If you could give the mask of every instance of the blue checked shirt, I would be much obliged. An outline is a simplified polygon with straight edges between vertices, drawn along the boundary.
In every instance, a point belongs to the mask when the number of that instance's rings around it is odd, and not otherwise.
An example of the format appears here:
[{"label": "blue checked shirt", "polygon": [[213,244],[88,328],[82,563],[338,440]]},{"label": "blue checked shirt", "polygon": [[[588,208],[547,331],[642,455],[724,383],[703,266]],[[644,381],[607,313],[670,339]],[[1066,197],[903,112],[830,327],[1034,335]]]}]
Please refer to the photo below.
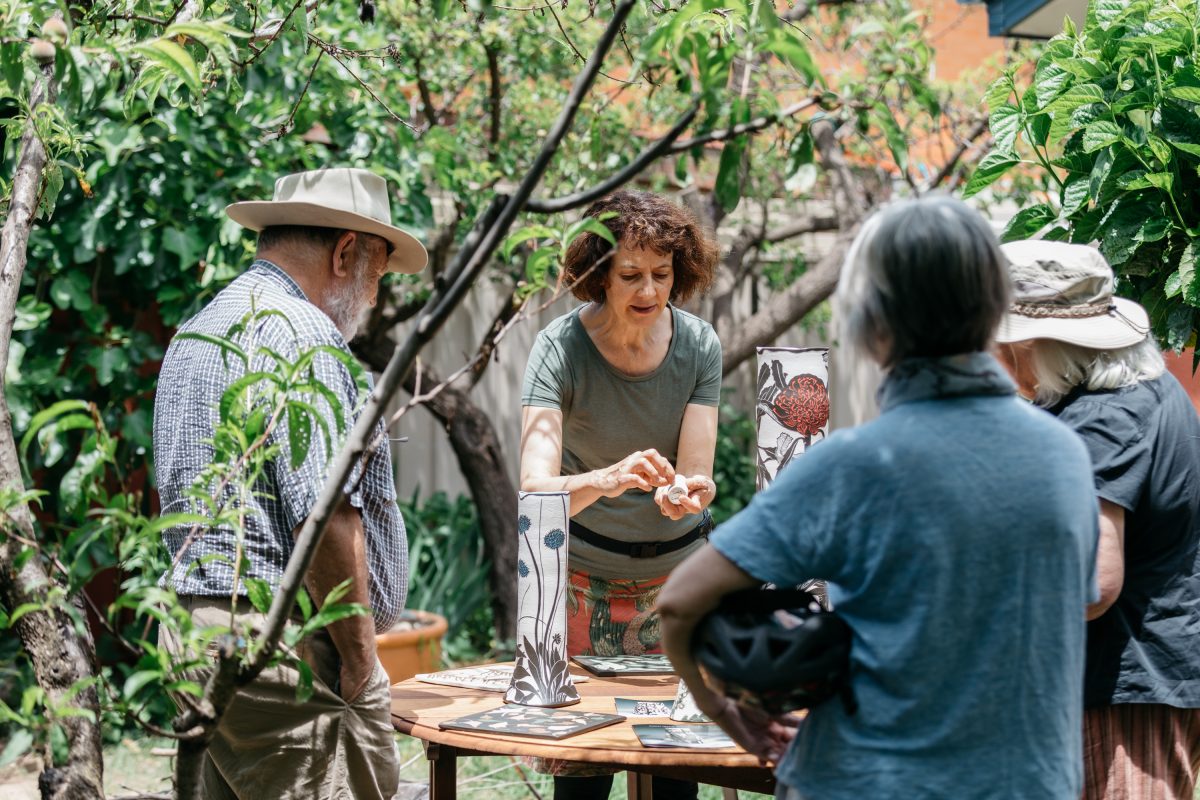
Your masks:
[{"label": "blue checked shirt", "polygon": [[[218,419],[218,404],[227,387],[247,372],[241,360],[208,341],[175,338],[167,351],[158,381],[153,428],[155,467],[163,514],[182,512],[206,514],[204,505],[186,494],[214,456],[212,442]],[[215,297],[212,302],[179,329],[222,337],[254,308],[279,310],[288,320],[272,315],[260,317],[255,329],[234,339],[244,348],[260,353],[262,347],[291,358],[318,346],[332,346],[349,353],[346,343],[332,321],[308,300],[297,283],[279,267],[261,258]],[[272,431],[270,443],[280,449],[246,497],[243,552],[250,565],[244,577],[259,578],[277,588],[294,545],[293,531],[313,510],[333,457],[315,424],[308,456],[298,469],[292,471],[286,419]],[[388,445],[384,437],[349,483],[351,504],[362,512],[370,581],[369,596],[377,632],[391,628],[404,606],[409,573],[405,526],[399,513]],[[182,595],[229,597],[232,591],[237,542],[234,530],[210,526],[194,539],[175,568],[163,576]],[[347,367],[329,354],[319,354],[312,362],[316,379],[337,394],[343,410],[346,434],[353,425],[363,401]],[[325,417],[336,448],[341,440],[330,403],[317,394],[303,397]],[[180,526],[163,531],[164,543],[174,560],[184,545],[191,526]],[[252,359],[252,369],[270,371],[272,362],[264,355]],[[236,488],[227,487],[222,498],[228,508],[236,498]],[[208,489],[209,496],[218,489],[216,479]],[[382,422],[376,428],[377,441],[383,432]]]}]

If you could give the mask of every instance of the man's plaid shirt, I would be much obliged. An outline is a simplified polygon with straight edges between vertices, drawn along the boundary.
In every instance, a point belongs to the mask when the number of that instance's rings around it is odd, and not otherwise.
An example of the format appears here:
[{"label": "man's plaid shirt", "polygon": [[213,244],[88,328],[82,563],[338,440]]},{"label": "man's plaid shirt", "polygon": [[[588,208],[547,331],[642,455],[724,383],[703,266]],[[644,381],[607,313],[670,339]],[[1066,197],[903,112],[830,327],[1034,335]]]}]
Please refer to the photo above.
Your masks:
[{"label": "man's plaid shirt", "polygon": [[[218,419],[218,403],[228,386],[247,372],[241,360],[208,341],[174,338],[166,354],[157,385],[153,430],[155,467],[163,514],[206,511],[185,494],[213,458],[212,442]],[[279,267],[260,258],[179,330],[223,337],[254,308],[279,310],[288,322],[274,315],[260,317],[255,330],[238,338],[243,347],[252,338],[255,350],[265,347],[291,358],[318,346],[332,346],[349,353],[345,341],[331,320],[307,299],[298,284]],[[316,502],[333,455],[327,451],[320,431],[314,430],[308,456],[298,470],[291,470],[287,426],[284,420],[273,430],[271,442],[281,448],[248,496],[243,551],[250,564],[247,577],[260,578],[277,588],[294,545],[293,530],[308,516]],[[398,507],[387,439],[383,439],[366,461],[365,472],[349,500],[362,513],[370,578],[369,595],[377,631],[390,629],[404,606],[408,577],[408,552],[404,525]],[[210,528],[193,541],[169,577],[180,595],[230,597],[237,541],[232,529]],[[334,357],[321,353],[313,360],[315,378],[337,394],[345,413],[346,433],[352,427],[362,400],[349,370]],[[187,536],[190,526],[179,526],[163,532],[164,544],[175,559]],[[337,447],[338,427],[331,417],[333,408],[320,396],[304,397],[325,416]],[[265,355],[252,359],[252,369],[270,371],[272,363]],[[223,500],[228,504],[236,492],[227,487]]]}]

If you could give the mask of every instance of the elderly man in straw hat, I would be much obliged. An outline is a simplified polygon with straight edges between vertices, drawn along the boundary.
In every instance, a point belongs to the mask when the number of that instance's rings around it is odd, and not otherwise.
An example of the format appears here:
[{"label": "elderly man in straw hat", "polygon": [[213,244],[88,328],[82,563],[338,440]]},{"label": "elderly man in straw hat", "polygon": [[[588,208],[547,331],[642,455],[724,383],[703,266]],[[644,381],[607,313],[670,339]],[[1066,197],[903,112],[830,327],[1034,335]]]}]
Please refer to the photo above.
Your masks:
[{"label": "elderly man in straw hat", "polygon": [[[374,635],[391,627],[404,605],[408,576],[406,532],[397,508],[387,440],[371,451],[330,524],[304,581],[309,597],[320,603],[335,586],[351,581],[345,600],[369,606],[372,615],[346,618],[305,639],[296,653],[312,672],[312,697],[297,703],[298,667],[291,663],[272,668],[241,690],[222,720],[207,755],[203,776],[205,796],[217,798],[349,797],[392,798],[398,783],[386,675],[377,660]],[[414,237],[392,225],[387,186],[382,178],[361,169],[329,169],[289,175],[277,180],[273,200],[235,203],[226,208],[231,219],[258,233],[256,260],[180,330],[221,337],[253,311],[281,312],[259,316],[252,327],[253,349],[267,348],[289,359],[322,347],[313,362],[314,378],[337,395],[337,404],[317,393],[305,398],[326,417],[328,430],[350,429],[362,400],[349,370],[330,351],[346,352],[361,314],[375,302],[379,278],[386,272],[418,273],[426,264],[426,251]],[[175,563],[162,581],[170,583],[198,626],[228,626],[233,612],[240,627],[252,628],[263,620],[244,597],[247,577],[277,586],[293,549],[295,533],[313,509],[333,454],[317,434],[301,467],[291,469],[287,426],[279,425],[270,436],[281,451],[245,498],[243,542],[234,531],[214,526],[189,540],[187,527],[169,529],[162,535]],[[214,457],[212,442],[222,395],[248,368],[209,340],[177,336],[166,353],[159,379],[154,418],[156,476],[164,512],[205,512],[187,492]],[[163,626],[163,645],[177,654],[183,645]],[[249,369],[272,369],[261,355]],[[247,567],[235,577],[234,566],[240,554]],[[221,501],[230,502],[236,489],[230,486]],[[242,596],[231,610],[234,587]]]},{"label": "elderly man in straw hat", "polygon": [[997,335],[1002,357],[1025,394],[1075,429],[1090,451],[1100,510],[1100,541],[1096,565],[1100,599],[1088,608],[1087,659],[1085,678],[1084,770],[1086,800],[1192,800],[1200,763],[1200,421],[1180,383],[1168,372],[1150,331],[1147,313],[1139,304],[1113,295],[1113,271],[1096,249],[1082,245],[1024,240],[1004,246],[1014,284],[1014,302]]}]

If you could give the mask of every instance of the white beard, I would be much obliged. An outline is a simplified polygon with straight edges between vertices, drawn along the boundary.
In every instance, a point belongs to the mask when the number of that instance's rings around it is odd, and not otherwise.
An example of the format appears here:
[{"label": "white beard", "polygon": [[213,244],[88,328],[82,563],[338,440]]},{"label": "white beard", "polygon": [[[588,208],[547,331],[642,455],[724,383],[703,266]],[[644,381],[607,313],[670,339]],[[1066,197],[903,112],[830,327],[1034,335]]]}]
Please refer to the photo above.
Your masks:
[{"label": "white beard", "polygon": [[326,302],[326,311],[343,337],[348,342],[352,340],[359,329],[369,306],[366,299],[369,277],[369,257],[364,253],[355,266],[354,279],[333,290]]}]

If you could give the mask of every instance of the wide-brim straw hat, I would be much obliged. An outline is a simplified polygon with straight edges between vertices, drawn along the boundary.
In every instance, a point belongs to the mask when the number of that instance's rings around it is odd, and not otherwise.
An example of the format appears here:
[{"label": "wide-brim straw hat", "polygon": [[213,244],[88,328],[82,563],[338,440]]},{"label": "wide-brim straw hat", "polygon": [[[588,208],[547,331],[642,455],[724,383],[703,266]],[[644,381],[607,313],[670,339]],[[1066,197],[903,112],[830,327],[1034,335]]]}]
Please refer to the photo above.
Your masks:
[{"label": "wide-brim straw hat", "polygon": [[1003,344],[1038,339],[1051,339],[1090,348],[1105,350],[1127,347],[1140,343],[1149,335],[1150,327],[1147,311],[1138,303],[1113,295],[1114,272],[1101,253],[1092,246],[1039,240],[1026,240],[1003,244],[1002,249],[1010,264],[1010,273],[1013,280],[1013,303],[1000,325],[996,339]]},{"label": "wide-brim straw hat", "polygon": [[227,215],[242,226],[255,231],[274,225],[297,225],[343,229],[377,235],[388,241],[393,247],[387,263],[388,271],[410,274],[420,272],[428,263],[428,255],[423,245],[411,234],[393,225],[386,180],[368,170],[351,168],[332,168],[285,175],[276,181],[272,200],[235,202],[226,207]]}]

